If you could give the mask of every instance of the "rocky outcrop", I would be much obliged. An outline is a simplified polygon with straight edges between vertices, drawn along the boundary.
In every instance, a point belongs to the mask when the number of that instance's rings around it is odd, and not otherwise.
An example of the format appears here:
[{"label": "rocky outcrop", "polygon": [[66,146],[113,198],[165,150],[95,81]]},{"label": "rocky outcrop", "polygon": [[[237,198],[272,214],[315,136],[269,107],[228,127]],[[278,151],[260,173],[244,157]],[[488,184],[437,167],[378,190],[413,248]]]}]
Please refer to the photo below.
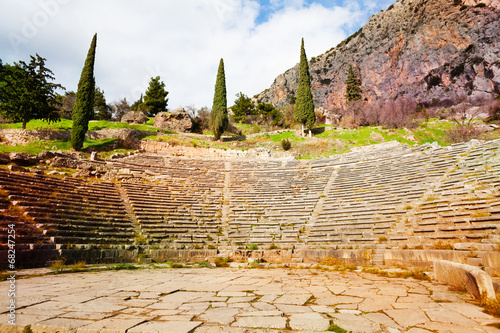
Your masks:
[{"label": "rocky outcrop", "polygon": [[[364,27],[344,41],[324,54],[311,59],[309,64],[315,105],[329,110],[345,106],[345,82],[349,65],[355,65],[361,79],[364,98],[368,101],[394,99],[400,96],[410,97],[421,103],[430,103],[445,99],[456,100],[469,97],[493,98],[500,93],[500,4],[500,0],[403,0],[392,5],[387,10],[372,16]],[[284,107],[294,98],[298,84],[298,64],[276,78],[272,86],[257,97],[259,101],[270,103],[278,107]]]},{"label": "rocky outcrop", "polygon": [[125,113],[123,117],[121,118],[121,122],[132,124],[145,124],[149,119],[143,112],[139,111],[130,111],[126,113]]},{"label": "rocky outcrop", "polygon": [[178,108],[169,113],[170,112],[164,112],[157,114],[154,120],[154,127],[159,128],[165,130],[177,132],[190,132],[193,127],[193,122],[191,117],[184,108]]}]

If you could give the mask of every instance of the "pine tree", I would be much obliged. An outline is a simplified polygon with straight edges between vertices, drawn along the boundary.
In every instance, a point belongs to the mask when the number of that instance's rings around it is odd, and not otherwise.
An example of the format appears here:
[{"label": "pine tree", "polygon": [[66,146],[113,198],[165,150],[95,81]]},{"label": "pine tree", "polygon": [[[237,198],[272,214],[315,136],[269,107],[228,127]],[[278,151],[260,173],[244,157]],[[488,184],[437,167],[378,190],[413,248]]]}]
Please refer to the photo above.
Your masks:
[{"label": "pine tree", "polygon": [[215,91],[213,103],[212,110],[210,114],[210,128],[213,133],[216,140],[219,140],[221,136],[228,127],[227,95],[226,91],[226,87],[224,65],[223,58],[220,61],[215,87]]},{"label": "pine tree", "polygon": [[71,134],[71,142],[73,149],[78,151],[82,149],[85,135],[88,130],[88,122],[92,119],[94,111],[95,80],[94,73],[95,56],[97,39],[97,34],[95,34],[92,40],[84,66],[81,75],[76,96],[75,105],[73,111],[73,124]]},{"label": "pine tree", "polygon": [[44,66],[46,59],[36,54],[36,57],[30,56],[31,60],[28,64],[23,61],[16,63],[12,66],[8,64],[3,65],[0,59],[0,114],[13,121],[22,121],[22,128],[25,129],[28,122],[33,119],[42,119],[48,122],[55,122],[61,120],[57,110],[57,106],[60,100],[55,90],[59,88],[64,89],[61,85],[49,82],[54,79],[52,71]]},{"label": "pine tree", "polygon": [[110,120],[112,117],[111,108],[107,103],[104,95],[104,91],[103,91],[98,87],[97,86],[95,90],[94,105],[94,119],[99,120]]},{"label": "pine tree", "polygon": [[[305,126],[310,130],[314,125],[316,118],[314,108],[314,103],[311,89],[309,69],[306,55],[304,45],[304,39],[302,39],[301,48],[300,62],[299,67],[299,85],[297,91],[297,96],[295,106],[295,120],[299,123],[304,127]],[[302,134],[304,132],[302,127]]]},{"label": "pine tree", "polygon": [[156,78],[151,78],[148,89],[144,96],[144,103],[141,105],[139,105],[139,109],[143,109],[147,110],[147,117],[155,117],[158,113],[166,111],[166,107],[168,102],[168,98],[166,98],[169,92],[165,91],[165,85],[163,81],[160,81],[160,76],[154,77]]},{"label": "pine tree", "polygon": [[348,69],[348,71],[346,83],[346,94],[345,96],[348,102],[350,102],[362,99],[362,95],[361,82],[358,78],[356,72],[351,64]]}]

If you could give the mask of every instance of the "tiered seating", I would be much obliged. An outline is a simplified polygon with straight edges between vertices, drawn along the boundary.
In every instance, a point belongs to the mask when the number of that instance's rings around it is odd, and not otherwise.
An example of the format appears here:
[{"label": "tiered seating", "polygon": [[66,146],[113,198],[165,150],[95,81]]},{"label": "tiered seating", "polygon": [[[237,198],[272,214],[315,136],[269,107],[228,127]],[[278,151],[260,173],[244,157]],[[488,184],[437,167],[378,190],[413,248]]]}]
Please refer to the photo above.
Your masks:
[{"label": "tiered seating", "polygon": [[249,167],[249,162],[232,163],[232,171],[230,175],[230,190],[229,225],[228,235],[230,240],[236,243],[251,243],[255,244],[278,243],[297,243],[302,241],[304,228],[309,221],[320,196],[333,170],[333,166],[312,168],[308,162],[287,161],[282,168],[267,169],[260,167],[262,163],[255,163],[254,169],[237,169],[242,166]]},{"label": "tiered seating", "polygon": [[478,145],[460,160],[455,169],[448,174],[446,180],[433,190],[421,205],[416,209],[414,218],[411,225],[411,229],[415,240],[422,242],[426,239],[461,241],[477,241],[483,239],[496,232],[500,221],[500,197],[497,192],[500,187],[500,139]]},{"label": "tiered seating", "polygon": [[127,215],[122,201],[113,183],[105,182],[91,183],[76,179],[62,179],[50,177],[10,173],[0,170],[0,188],[7,193],[9,198],[16,206],[21,208],[53,243],[66,245],[83,244],[134,244],[134,234],[130,219]]},{"label": "tiered seating", "polygon": [[[221,226],[221,209],[223,198],[224,174],[220,171],[225,165],[213,165],[206,161],[175,158],[167,158],[164,162],[164,166],[149,167],[148,170],[156,172],[160,175],[158,179],[159,184],[122,184],[126,192],[138,221],[150,244],[169,244],[177,246],[200,246],[213,244],[217,241]],[[209,170],[205,167],[210,166],[219,170]],[[137,164],[135,168],[141,168]]]},{"label": "tiered seating", "polygon": [[[15,236],[10,238],[13,243],[13,246],[17,251],[32,248],[34,243],[40,246],[45,246],[50,245],[50,241],[29,217],[25,216],[23,211],[17,207],[13,207],[8,197],[8,193],[0,188],[0,250],[8,250],[9,233]],[[6,174],[0,170],[0,179]],[[9,232],[13,228],[14,231]],[[14,228],[9,227],[13,225]]]},{"label": "tiered seating", "polygon": [[431,187],[453,166],[458,156],[466,146],[460,146],[452,149],[433,150],[430,154],[423,152],[397,156],[390,156],[370,161],[341,165],[339,169],[315,223],[308,236],[308,243],[335,243],[339,244],[380,242],[381,238],[394,241],[404,241],[408,238],[397,234],[389,237],[390,231],[400,222],[404,220],[406,212]]}]

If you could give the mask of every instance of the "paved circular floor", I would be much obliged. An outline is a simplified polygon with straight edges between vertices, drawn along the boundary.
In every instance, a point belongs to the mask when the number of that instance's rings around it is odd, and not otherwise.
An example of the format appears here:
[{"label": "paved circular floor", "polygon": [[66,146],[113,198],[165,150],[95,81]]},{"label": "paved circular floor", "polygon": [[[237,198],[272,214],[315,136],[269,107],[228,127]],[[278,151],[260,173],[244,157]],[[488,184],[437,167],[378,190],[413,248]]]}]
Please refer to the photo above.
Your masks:
[{"label": "paved circular floor", "polygon": [[500,320],[484,313],[481,308],[468,302],[469,296],[449,291],[447,286],[425,281],[382,277],[366,273],[329,271],[309,269],[271,269],[194,268],[190,269],[152,269],[92,272],[40,276],[16,280],[16,326],[10,325],[7,312],[9,281],[0,282],[1,308],[0,332],[22,332],[25,325],[31,325],[32,332],[165,332],[170,333],[243,332],[323,332],[336,327],[353,332],[500,332],[494,325],[500,325]]}]

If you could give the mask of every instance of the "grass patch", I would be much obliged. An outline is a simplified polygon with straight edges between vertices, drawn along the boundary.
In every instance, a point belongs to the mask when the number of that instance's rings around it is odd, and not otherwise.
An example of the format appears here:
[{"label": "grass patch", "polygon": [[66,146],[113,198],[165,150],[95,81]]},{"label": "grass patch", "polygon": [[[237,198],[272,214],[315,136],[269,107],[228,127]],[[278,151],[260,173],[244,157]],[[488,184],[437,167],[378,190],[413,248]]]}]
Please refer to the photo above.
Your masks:
[{"label": "grass patch", "polygon": [[327,330],[329,332],[343,333],[347,333],[348,332],[344,329],[334,324],[331,324]]},{"label": "grass patch", "polygon": [[[159,131],[170,135],[172,132],[156,129],[158,128],[153,127],[154,119],[152,116],[145,125],[132,124],[102,120],[89,122],[89,131],[95,131],[103,129],[120,129],[124,128],[148,131]],[[70,131],[72,127],[73,121],[66,119],[59,120],[61,121],[49,123],[42,120],[32,120],[26,124],[26,129],[29,130],[66,131]],[[22,129],[22,122],[14,123],[0,124],[0,129]]]},{"label": "grass patch", "polygon": [[127,264],[119,263],[121,264],[117,264],[113,267],[111,268],[114,270],[136,270],[140,268],[131,264]]},{"label": "grass patch", "polygon": [[[29,143],[26,145],[15,145],[17,146],[1,145],[0,143],[0,152],[6,153],[17,152],[23,152],[27,153],[31,155],[37,155],[43,151],[54,151],[61,150],[66,151],[72,149],[70,141],[50,140],[42,140]],[[115,143],[116,139],[103,139],[93,140],[85,139],[83,149],[84,150],[92,149],[97,151],[108,150],[110,146]]]}]

